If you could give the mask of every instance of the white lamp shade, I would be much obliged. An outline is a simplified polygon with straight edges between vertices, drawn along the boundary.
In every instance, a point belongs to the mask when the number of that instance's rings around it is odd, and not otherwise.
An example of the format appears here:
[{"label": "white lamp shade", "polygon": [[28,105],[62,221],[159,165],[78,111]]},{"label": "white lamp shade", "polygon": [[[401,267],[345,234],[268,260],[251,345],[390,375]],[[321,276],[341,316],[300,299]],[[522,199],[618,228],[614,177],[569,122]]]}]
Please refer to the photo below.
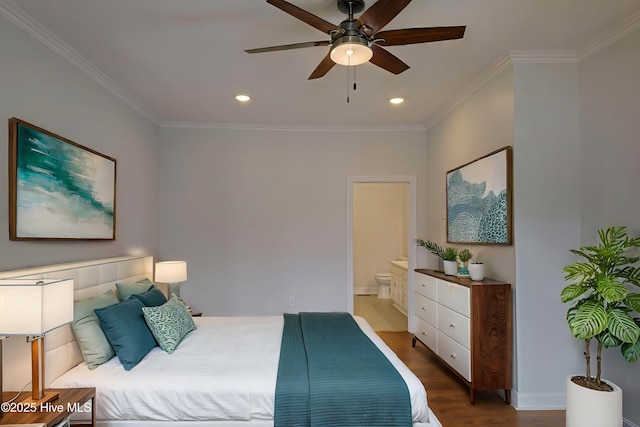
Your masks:
[{"label": "white lamp shade", "polygon": [[373,51],[369,46],[357,37],[344,36],[335,41],[330,53],[330,57],[332,61],[340,65],[351,66],[359,65],[367,62],[373,57]]},{"label": "white lamp shade", "polygon": [[0,284],[0,335],[42,335],[58,327],[73,321],[73,301],[74,283],[73,279],[1,279]]},{"label": "white lamp shade", "polygon": [[159,262],[155,264],[155,281],[163,283],[177,283],[187,281],[187,265],[186,261],[165,261],[163,262]]}]

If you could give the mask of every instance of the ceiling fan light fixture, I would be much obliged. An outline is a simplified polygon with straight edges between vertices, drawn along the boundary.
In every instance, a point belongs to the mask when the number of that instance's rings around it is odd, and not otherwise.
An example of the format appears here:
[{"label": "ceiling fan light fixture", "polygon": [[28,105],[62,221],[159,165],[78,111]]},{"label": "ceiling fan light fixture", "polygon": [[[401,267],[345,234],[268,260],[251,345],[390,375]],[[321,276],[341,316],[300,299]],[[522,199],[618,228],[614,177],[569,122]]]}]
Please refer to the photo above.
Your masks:
[{"label": "ceiling fan light fixture", "polygon": [[398,105],[403,103],[404,102],[404,98],[400,97],[394,97],[390,99],[389,100],[389,101],[391,104]]},{"label": "ceiling fan light fixture", "polygon": [[358,36],[342,36],[334,41],[332,47],[330,54],[331,60],[337,64],[348,66],[354,66],[366,63],[372,58],[373,52],[366,40]]},{"label": "ceiling fan light fixture", "polygon": [[240,94],[236,96],[235,95],[235,99],[240,102],[247,102],[251,99],[250,96],[244,94]]}]

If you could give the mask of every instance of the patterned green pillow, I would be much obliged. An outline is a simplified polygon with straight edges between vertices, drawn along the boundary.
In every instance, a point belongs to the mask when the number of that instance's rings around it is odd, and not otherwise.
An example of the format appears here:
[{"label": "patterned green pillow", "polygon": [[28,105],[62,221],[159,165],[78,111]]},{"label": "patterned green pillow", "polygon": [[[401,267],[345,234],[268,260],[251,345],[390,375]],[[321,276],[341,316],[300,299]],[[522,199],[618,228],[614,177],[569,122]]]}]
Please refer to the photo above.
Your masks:
[{"label": "patterned green pillow", "polygon": [[196,326],[191,315],[186,307],[177,297],[173,296],[170,300],[161,306],[153,307],[142,307],[143,313],[148,326],[159,345],[162,349],[169,354],[173,353],[180,342],[188,333],[196,329]]}]

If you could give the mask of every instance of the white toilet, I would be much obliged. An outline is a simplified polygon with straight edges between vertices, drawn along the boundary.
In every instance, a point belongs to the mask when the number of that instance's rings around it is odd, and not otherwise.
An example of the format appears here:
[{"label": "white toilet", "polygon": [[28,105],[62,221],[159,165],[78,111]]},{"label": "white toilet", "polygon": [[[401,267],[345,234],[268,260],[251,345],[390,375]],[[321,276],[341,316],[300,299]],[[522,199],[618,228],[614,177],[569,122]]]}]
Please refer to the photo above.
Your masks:
[{"label": "white toilet", "polygon": [[375,273],[375,279],[379,286],[378,294],[377,297],[381,299],[387,299],[391,298],[390,286],[391,280],[391,273]]}]

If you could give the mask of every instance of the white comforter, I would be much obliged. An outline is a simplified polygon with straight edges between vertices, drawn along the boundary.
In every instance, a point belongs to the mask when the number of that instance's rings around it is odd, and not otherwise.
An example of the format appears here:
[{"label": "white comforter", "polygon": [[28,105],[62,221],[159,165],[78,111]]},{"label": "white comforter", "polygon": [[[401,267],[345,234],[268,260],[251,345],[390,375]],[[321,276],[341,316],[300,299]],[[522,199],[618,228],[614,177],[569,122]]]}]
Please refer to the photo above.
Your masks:
[{"label": "white comforter", "polygon": [[[53,382],[50,387],[96,387],[96,418],[104,420],[173,420],[192,421],[217,420],[250,421],[273,420],[274,396],[283,324],[282,316],[268,317],[209,317],[195,318],[198,328],[185,337],[174,353],[169,355],[156,346],[133,370],[125,371],[116,357],[94,370],[89,370],[83,362]],[[410,392],[414,423],[428,423],[429,417],[425,390],[419,380],[382,341],[362,318],[355,317],[361,328],[385,354],[404,378]]]}]

